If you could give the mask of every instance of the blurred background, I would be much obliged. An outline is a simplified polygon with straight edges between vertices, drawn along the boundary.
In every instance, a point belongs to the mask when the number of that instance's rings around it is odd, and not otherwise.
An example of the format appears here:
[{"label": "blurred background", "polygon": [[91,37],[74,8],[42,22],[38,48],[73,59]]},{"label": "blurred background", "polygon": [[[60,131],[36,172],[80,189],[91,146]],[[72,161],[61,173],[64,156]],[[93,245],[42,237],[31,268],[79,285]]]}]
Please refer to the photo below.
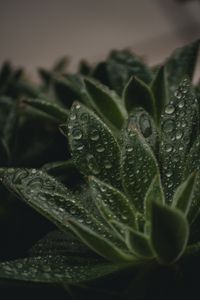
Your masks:
[{"label": "blurred background", "polygon": [[128,47],[145,58],[151,65],[161,61],[175,48],[200,37],[200,1],[172,0],[103,0],[99,1],[89,0],[5,0],[0,0],[0,64],[6,60],[10,60],[17,66],[24,66],[30,74],[34,77],[38,66],[48,67],[52,65],[53,61],[57,58],[67,54],[71,57],[71,69],[74,70],[79,60],[84,58],[91,62],[95,62],[105,57],[111,49],[115,48],[119,49]]}]

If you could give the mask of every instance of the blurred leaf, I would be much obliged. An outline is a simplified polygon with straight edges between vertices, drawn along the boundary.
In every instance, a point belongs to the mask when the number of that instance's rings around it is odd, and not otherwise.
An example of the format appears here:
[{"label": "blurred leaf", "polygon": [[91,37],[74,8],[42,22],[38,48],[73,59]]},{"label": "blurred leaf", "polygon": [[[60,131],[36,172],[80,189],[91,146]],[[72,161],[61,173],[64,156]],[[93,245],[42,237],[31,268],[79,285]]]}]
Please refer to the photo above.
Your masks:
[{"label": "blurred leaf", "polygon": [[158,71],[154,79],[151,84],[151,89],[154,96],[155,102],[155,108],[158,122],[159,124],[161,114],[162,114],[164,107],[169,101],[168,88],[167,80],[166,75],[166,70],[164,66],[162,66]]},{"label": "blurred leaf", "polygon": [[110,263],[99,263],[87,262],[89,263],[84,262],[70,263],[70,261],[67,257],[63,256],[42,256],[34,257],[16,260],[8,262],[4,262],[0,263],[0,278],[9,279],[13,279],[23,281],[37,282],[52,283],[65,283],[75,284],[77,283],[95,279],[99,277],[102,277],[117,271],[121,269],[122,267],[118,265],[114,265]]},{"label": "blurred leaf", "polygon": [[157,118],[156,113],[155,100],[150,88],[144,82],[139,79],[135,77],[131,77],[124,90],[123,95],[125,106],[129,112],[133,111],[136,107],[142,107],[148,112],[156,119]]},{"label": "blurred leaf", "polygon": [[189,228],[187,220],[183,213],[179,210],[175,209],[171,209],[170,207],[164,206],[152,200],[151,211],[151,243],[155,253],[160,263],[165,264],[173,263],[178,260],[185,250],[188,241],[189,233]]},{"label": "blurred leaf", "polygon": [[126,112],[123,107],[120,99],[115,92],[110,90],[105,86],[99,83],[98,82],[88,78],[85,79],[86,88],[92,99],[94,106],[95,107],[97,111],[105,121],[109,121],[109,123],[112,123],[116,128],[121,129],[121,128],[126,117]]},{"label": "blurred leaf", "polygon": [[193,42],[180,48],[176,49],[168,59],[165,64],[166,66],[169,84],[169,86],[171,93],[173,93],[179,83],[183,78],[186,75],[192,80],[198,56],[199,50],[199,44],[200,44],[199,40],[197,40]]},{"label": "blurred leaf", "polygon": [[24,98],[23,103],[30,105],[32,107],[37,109],[43,113],[44,113],[55,119],[60,122],[66,122],[68,118],[69,112],[69,111],[56,104],[40,99],[25,99]]}]

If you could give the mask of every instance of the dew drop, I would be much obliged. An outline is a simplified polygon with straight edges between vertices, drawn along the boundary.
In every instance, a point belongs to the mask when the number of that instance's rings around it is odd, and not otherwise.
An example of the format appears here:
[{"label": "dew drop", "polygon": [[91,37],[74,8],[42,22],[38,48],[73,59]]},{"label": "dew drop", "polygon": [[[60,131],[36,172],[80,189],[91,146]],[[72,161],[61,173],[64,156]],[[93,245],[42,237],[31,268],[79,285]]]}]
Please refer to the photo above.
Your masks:
[{"label": "dew drop", "polygon": [[176,136],[177,141],[178,140],[182,138],[183,134],[181,131],[177,131]]},{"label": "dew drop", "polygon": [[94,156],[89,154],[87,157],[88,167],[92,174],[97,175],[101,172],[100,171],[97,164],[95,159]]},{"label": "dew drop", "polygon": [[103,145],[99,144],[98,146],[97,144],[96,151],[100,153],[101,153],[105,151],[105,147]]},{"label": "dew drop", "polygon": [[165,108],[165,113],[168,114],[172,114],[175,110],[174,106],[172,105],[174,104],[168,104]]},{"label": "dew drop", "polygon": [[181,108],[183,108],[185,104],[184,101],[182,101],[178,103],[178,107]]},{"label": "dew drop", "polygon": [[174,124],[172,120],[166,120],[163,124],[163,130],[167,133],[168,133],[172,132],[174,128]]},{"label": "dew drop", "polygon": [[97,130],[93,130],[90,134],[90,138],[92,141],[96,141],[99,140],[99,134]]},{"label": "dew drop", "polygon": [[165,149],[167,153],[171,152],[173,148],[172,147],[171,145],[167,144],[166,146],[165,144]]},{"label": "dew drop", "polygon": [[76,114],[75,113],[71,113],[70,116],[70,120],[74,121],[75,119],[76,121]]},{"label": "dew drop", "polygon": [[72,133],[74,139],[76,140],[80,140],[82,137],[82,133],[80,129],[74,129]]},{"label": "dew drop", "polygon": [[147,116],[143,114],[142,116],[141,114],[140,121],[140,127],[141,131],[145,138],[149,137],[152,133],[152,129],[150,121],[148,117]]}]

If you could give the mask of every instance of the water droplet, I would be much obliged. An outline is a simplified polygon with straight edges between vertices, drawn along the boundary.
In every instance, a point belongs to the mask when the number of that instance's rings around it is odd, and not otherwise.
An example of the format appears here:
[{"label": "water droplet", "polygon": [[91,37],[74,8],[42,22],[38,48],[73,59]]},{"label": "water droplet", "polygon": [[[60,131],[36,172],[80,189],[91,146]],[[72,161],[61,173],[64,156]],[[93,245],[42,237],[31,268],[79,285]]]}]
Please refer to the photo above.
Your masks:
[{"label": "water droplet", "polygon": [[166,144],[165,147],[166,152],[168,153],[172,151],[173,149],[171,145],[170,144]]},{"label": "water droplet", "polygon": [[169,171],[166,173],[166,177],[170,178],[172,175],[172,171]]},{"label": "water droplet", "polygon": [[181,131],[177,131],[176,136],[177,141],[178,140],[182,138],[183,134]]},{"label": "water droplet", "polygon": [[127,148],[127,152],[132,152],[133,151],[133,147],[132,146],[128,146]]},{"label": "water droplet", "polygon": [[182,95],[180,91],[176,90],[174,94],[177,99],[181,99]]},{"label": "water droplet", "polygon": [[96,151],[100,153],[101,153],[105,151],[105,147],[103,145],[99,144],[98,146],[97,144]]},{"label": "water droplet", "polygon": [[142,114],[140,118],[140,127],[141,131],[145,138],[149,137],[152,133],[152,129],[150,121],[148,117],[146,116],[148,115]]},{"label": "water droplet", "polygon": [[171,120],[166,120],[165,122],[164,120],[163,126],[163,130],[168,133],[172,132],[174,128],[174,122]]},{"label": "water droplet", "polygon": [[70,120],[73,120],[71,121],[76,120],[76,114],[75,113],[71,113],[70,116]]},{"label": "water droplet", "polygon": [[76,140],[80,140],[82,137],[82,133],[80,129],[74,129],[72,132],[73,138]]},{"label": "water droplet", "polygon": [[181,108],[183,108],[185,104],[184,101],[182,101],[178,103],[178,107]]},{"label": "water droplet", "polygon": [[89,154],[87,157],[88,164],[89,170],[90,170],[92,174],[97,175],[101,172],[100,171],[97,164],[95,159],[94,156]]},{"label": "water droplet", "polygon": [[93,130],[90,134],[90,138],[92,141],[96,141],[99,140],[99,136],[100,138],[98,131],[97,130]]},{"label": "water droplet", "polygon": [[172,114],[175,110],[174,105],[172,104],[168,104],[165,108],[165,113],[168,114]]}]

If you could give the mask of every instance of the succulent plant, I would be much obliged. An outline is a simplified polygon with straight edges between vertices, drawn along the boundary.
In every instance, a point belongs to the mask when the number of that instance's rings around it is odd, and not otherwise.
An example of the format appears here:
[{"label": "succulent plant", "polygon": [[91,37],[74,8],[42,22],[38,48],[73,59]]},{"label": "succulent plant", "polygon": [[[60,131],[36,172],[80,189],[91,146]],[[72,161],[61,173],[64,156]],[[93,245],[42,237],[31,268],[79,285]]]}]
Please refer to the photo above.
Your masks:
[{"label": "succulent plant", "polygon": [[[188,261],[192,258],[198,259],[200,248],[199,242],[200,226],[200,192],[199,153],[200,149],[199,106],[199,86],[193,87],[191,82],[198,53],[199,41],[176,51],[157,71],[152,71],[127,51],[112,52],[108,60],[93,68],[82,63],[80,71],[88,76],[76,75],[57,76],[55,70],[51,73],[40,72],[47,82],[47,90],[51,81],[57,96],[56,102],[48,101],[47,96],[34,99],[24,99],[23,103],[31,106],[61,123],[60,128],[67,139],[72,157],[69,162],[54,162],[37,169],[17,166],[10,166],[0,170],[2,184],[15,195],[57,226],[59,230],[50,233],[36,244],[29,252],[29,257],[0,263],[0,278],[22,281],[58,284],[69,290],[69,286],[84,284],[101,278],[123,275],[126,282],[121,292],[115,285],[115,294],[109,295],[109,299],[132,299],[142,299],[148,291],[144,286],[142,295],[136,290],[150,279],[152,270],[159,269],[166,274],[170,268],[182,274]],[[60,179],[60,172],[68,170],[68,177],[73,176],[74,165],[79,171],[83,179],[77,181],[73,190]],[[64,107],[61,103],[62,93],[68,89],[69,103]]]}]

